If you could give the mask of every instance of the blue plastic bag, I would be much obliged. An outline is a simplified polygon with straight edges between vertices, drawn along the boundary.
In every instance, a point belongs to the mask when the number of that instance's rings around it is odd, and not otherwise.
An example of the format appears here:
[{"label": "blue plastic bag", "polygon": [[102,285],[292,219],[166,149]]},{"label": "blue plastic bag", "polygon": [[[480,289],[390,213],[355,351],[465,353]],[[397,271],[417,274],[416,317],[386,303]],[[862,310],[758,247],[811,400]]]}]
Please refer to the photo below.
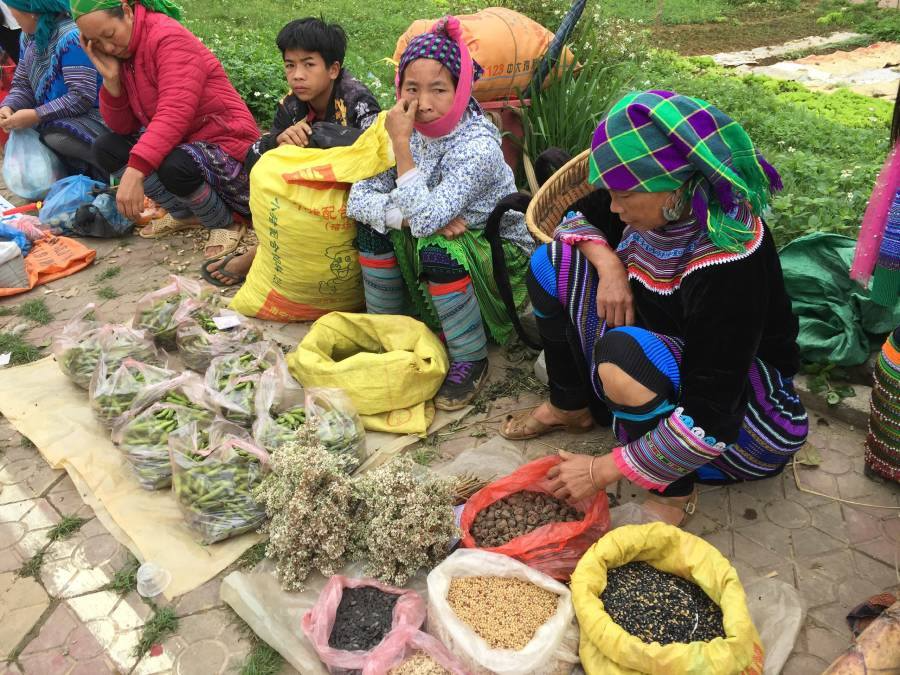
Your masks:
[{"label": "blue plastic bag", "polygon": [[66,170],[57,155],[41,142],[38,132],[33,129],[12,130],[6,146],[3,161],[3,178],[8,188],[21,198],[32,200],[42,199],[54,184],[66,175]]},{"label": "blue plastic bag", "polygon": [[55,233],[60,235],[106,238],[120,237],[129,234],[133,227],[133,223],[122,216],[117,209],[115,199],[106,192],[95,196],[94,192],[103,190],[107,186],[82,175],[76,175],[61,180],[52,187],[40,212],[40,221]]},{"label": "blue plastic bag", "polygon": [[21,231],[0,221],[0,240],[9,241],[13,241],[21,249],[23,257],[29,254],[32,245],[27,236]]},{"label": "blue plastic bag", "polygon": [[95,196],[90,191],[106,188],[104,184],[93,180],[84,175],[75,175],[63,179],[55,183],[47,194],[39,214],[39,218],[43,224],[63,234],[70,234],[78,210],[81,206],[93,204]]}]

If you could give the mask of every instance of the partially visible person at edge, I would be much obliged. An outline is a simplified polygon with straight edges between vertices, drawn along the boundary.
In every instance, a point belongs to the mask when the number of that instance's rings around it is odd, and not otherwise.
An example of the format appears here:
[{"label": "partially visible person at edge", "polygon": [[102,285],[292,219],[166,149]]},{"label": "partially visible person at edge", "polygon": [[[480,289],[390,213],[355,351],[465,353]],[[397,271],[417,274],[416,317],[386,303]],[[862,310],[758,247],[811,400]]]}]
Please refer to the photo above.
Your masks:
[{"label": "partially visible person at edge", "polygon": [[20,59],[20,40],[22,31],[20,26],[6,4],[0,0],[0,47],[16,64]]},{"label": "partially visible person at edge", "polygon": [[561,452],[562,462],[551,471],[552,489],[558,498],[583,499],[623,477],[650,491],[645,507],[671,524],[680,524],[696,509],[696,484],[726,484],[763,479],[779,474],[804,442],[808,431],[808,418],[791,381],[799,366],[798,323],[791,309],[774,240],[762,218],[770,192],[781,188],[781,180],[739,124],[707,102],[661,90],[630,94],[616,103],[594,133],[589,161],[589,182],[598,189],[574,205],[555,230],[554,242],[540,247],[532,258],[527,282],[545,352],[551,399],[535,409],[507,417],[500,434],[511,439],[533,438],[559,428],[583,432],[593,426],[591,410],[611,410],[619,446],[602,458]]},{"label": "partially visible person at edge", "polygon": [[69,3],[65,0],[8,0],[6,5],[22,29],[21,54],[9,93],[0,104],[0,127],[7,131],[32,128],[38,131],[44,144],[56,153],[72,173],[83,173],[105,180],[102,170],[85,160],[91,157],[91,145],[99,135],[106,132],[98,107],[100,76],[80,45],[79,32],[69,13]]},{"label": "partially visible person at edge", "polygon": [[[871,298],[885,307],[895,307],[900,300],[900,86],[894,108],[890,140],[891,149],[878,177],[863,219],[850,276],[867,287],[871,279]],[[900,482],[900,326],[884,343],[875,365],[873,391],[871,396],[869,426],[865,444],[865,472],[867,476]]]},{"label": "partially visible person at edge", "polygon": [[[343,66],[346,50],[346,34],[339,24],[327,24],[319,19],[308,17],[290,22],[277,34],[276,43],[283,57],[286,78],[291,90],[278,104],[271,130],[254,143],[247,155],[245,167],[248,174],[263,154],[283,144],[307,147],[314,122],[327,122],[364,130],[377,118],[381,108],[368,88],[351,75]],[[242,255],[231,254],[215,261],[204,262],[202,275],[209,281],[219,286],[231,286],[243,283],[255,257],[256,247],[252,247]]]},{"label": "partially visible person at edge", "polygon": [[[504,161],[498,132],[471,96],[473,82],[482,74],[461,38],[461,27],[456,17],[445,17],[429,32],[412,39],[400,59],[396,81],[398,102],[387,115],[386,125],[397,161],[396,168],[351,186],[347,208],[348,216],[358,221],[358,246],[368,312],[384,314],[403,314],[412,305],[423,320],[445,336],[451,362],[449,372],[434,401],[437,408],[451,411],[467,405],[474,398],[487,373],[487,335],[504,344],[513,329],[494,282],[491,250],[482,230],[488,217],[500,199],[516,190],[512,173]],[[505,215],[500,228],[510,279],[518,301],[525,302],[524,276],[533,243],[520,213]]]},{"label": "partially visible person at edge", "polygon": [[72,13],[81,32],[85,50],[103,77],[99,108],[112,133],[99,137],[94,145],[96,159],[108,172],[121,178],[115,199],[122,215],[135,220],[144,208],[145,194],[165,209],[170,216],[147,224],[138,234],[155,239],[177,231],[202,226],[210,231],[204,257],[223,256],[238,248],[245,229],[244,221],[249,215],[249,181],[242,162],[259,133],[251,113],[230,82],[219,60],[189,31],[179,23],[182,10],[170,0],[71,0]]}]

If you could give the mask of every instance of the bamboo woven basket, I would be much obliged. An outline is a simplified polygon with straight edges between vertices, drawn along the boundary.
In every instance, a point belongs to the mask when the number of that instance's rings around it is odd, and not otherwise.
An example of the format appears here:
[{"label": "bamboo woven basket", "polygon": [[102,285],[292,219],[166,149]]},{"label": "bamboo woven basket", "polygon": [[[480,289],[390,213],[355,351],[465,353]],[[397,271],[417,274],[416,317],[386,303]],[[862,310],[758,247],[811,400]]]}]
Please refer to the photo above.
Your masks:
[{"label": "bamboo woven basket", "polygon": [[594,189],[587,181],[590,150],[585,150],[567,163],[542,185],[531,201],[526,213],[526,224],[533,237],[540,242],[551,242],[553,233],[555,229],[572,204],[591,193]]}]

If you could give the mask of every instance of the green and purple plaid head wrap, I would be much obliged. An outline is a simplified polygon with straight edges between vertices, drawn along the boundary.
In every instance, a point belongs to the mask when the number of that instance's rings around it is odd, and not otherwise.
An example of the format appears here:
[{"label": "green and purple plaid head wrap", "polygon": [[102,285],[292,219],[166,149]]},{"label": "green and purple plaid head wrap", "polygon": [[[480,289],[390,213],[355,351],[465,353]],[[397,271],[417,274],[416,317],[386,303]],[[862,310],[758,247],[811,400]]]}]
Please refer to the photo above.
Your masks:
[{"label": "green and purple plaid head wrap", "polygon": [[744,129],[726,114],[705,101],[666,91],[647,91],[629,94],[615,104],[594,133],[589,164],[589,183],[611,190],[646,192],[667,192],[686,185],[694,217],[707,227],[711,240],[723,250],[736,251],[754,235],[745,223],[730,216],[740,202],[747,202],[757,216],[767,208],[770,193],[782,189],[780,176],[758,151]]}]

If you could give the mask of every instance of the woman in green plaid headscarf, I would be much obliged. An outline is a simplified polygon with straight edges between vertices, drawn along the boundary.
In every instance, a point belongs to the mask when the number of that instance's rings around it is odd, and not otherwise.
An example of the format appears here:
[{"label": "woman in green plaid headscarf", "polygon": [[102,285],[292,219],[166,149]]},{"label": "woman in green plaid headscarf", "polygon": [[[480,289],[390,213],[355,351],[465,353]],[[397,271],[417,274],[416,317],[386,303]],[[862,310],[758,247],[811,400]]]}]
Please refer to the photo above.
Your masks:
[{"label": "woman in green plaid headscarf", "polygon": [[[756,149],[743,127],[706,101],[663,91],[632,93],[616,103],[595,132],[588,162],[588,181],[598,189],[575,204],[556,229],[553,241],[532,255],[527,282],[545,352],[550,399],[533,410],[509,417],[499,431],[509,439],[524,440],[561,428],[580,433],[612,418],[620,447],[601,457],[560,453],[563,461],[549,473],[551,491],[559,498],[580,501],[622,478],[650,491],[645,507],[672,524],[681,524],[696,509],[697,484],[726,484],[763,479],[780,473],[804,442],[808,431],[807,415],[790,381],[798,368],[797,325],[785,288],[775,243],[762,218],[771,191],[780,188],[779,176]],[[573,162],[568,170],[584,170],[584,163]]]},{"label": "woman in green plaid headscarf", "polygon": [[[123,5],[133,5],[133,2],[127,2],[123,0],[70,0],[72,18],[77,19],[83,15],[102,10],[116,12],[121,9]],[[180,21],[182,17],[182,8],[170,0],[140,0],[141,4],[149,10],[165,14]]]}]

